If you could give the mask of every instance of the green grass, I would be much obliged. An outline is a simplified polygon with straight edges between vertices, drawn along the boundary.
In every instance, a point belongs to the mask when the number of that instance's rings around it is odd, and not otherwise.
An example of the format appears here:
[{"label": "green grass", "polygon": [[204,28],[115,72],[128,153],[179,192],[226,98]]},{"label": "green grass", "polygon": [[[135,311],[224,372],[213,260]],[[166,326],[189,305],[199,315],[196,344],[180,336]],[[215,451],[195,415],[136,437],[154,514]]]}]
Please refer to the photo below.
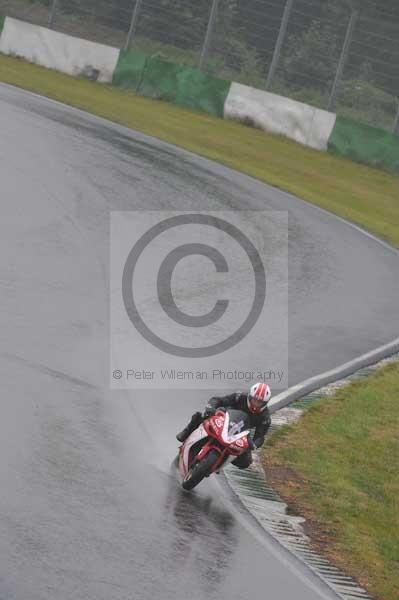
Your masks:
[{"label": "green grass", "polygon": [[284,428],[264,451],[264,459],[267,469],[292,469],[292,477],[277,485],[280,492],[297,511],[322,524],[323,530],[328,532],[328,552],[378,598],[385,600],[398,600],[399,596],[399,364],[393,364],[367,379],[343,389],[330,399],[319,402],[307,411],[296,425]]},{"label": "green grass", "polygon": [[226,121],[179,108],[173,105],[140,97],[130,92],[122,91],[109,86],[71,77],[45,69],[11,57],[0,56],[0,80],[50,97],[80,108],[172,143],[236,169],[294,194],[357,223],[393,243],[399,246],[399,179],[392,175],[323,153],[308,149],[282,137],[272,136],[234,122]]}]

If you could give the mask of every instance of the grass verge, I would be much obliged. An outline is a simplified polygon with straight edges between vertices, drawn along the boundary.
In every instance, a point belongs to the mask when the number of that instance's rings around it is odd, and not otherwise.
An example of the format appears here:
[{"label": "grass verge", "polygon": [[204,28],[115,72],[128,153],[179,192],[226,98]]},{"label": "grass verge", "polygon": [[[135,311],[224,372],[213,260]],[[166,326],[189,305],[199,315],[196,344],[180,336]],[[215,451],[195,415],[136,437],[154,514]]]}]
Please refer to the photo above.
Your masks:
[{"label": "grass verge", "polygon": [[235,122],[225,121],[179,108],[173,105],[148,99],[109,86],[71,77],[10,57],[0,56],[0,80],[38,93],[82,109],[174,144],[238,170],[305,199],[358,224],[399,246],[399,179],[392,175],[323,153],[305,148],[285,138],[268,135],[259,130],[251,129]]},{"label": "grass verge", "polygon": [[319,402],[307,411],[297,424],[286,428],[271,438],[263,454],[263,460],[269,480],[294,511],[306,517],[308,533],[318,548],[361,583],[377,598],[385,600],[398,600],[399,596],[399,364],[392,364],[365,380],[356,382],[344,388],[330,399]]}]

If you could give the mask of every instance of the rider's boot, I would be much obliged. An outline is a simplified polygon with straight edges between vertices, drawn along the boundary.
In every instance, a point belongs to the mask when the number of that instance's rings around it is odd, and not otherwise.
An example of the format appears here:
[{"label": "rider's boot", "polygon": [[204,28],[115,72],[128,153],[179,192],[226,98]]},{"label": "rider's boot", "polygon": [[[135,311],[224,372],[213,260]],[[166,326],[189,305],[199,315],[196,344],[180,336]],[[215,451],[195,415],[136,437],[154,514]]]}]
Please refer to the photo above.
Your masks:
[{"label": "rider's boot", "polygon": [[184,443],[189,436],[199,425],[202,421],[202,415],[199,411],[192,416],[191,420],[187,426],[179,433],[176,436],[176,438],[179,442]]}]

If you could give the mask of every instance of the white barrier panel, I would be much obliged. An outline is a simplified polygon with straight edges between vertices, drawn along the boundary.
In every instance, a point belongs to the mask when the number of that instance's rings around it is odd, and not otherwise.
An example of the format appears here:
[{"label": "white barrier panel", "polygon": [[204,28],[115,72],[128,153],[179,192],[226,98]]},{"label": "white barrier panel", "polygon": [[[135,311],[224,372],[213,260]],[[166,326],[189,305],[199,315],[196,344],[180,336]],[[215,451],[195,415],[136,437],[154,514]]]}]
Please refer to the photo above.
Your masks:
[{"label": "white barrier panel", "polygon": [[224,117],[249,123],[270,133],[283,135],[300,143],[318,150],[327,150],[327,144],[335,124],[336,115],[284,97],[236,83],[232,83],[224,108]]},{"label": "white barrier panel", "polygon": [[21,57],[33,63],[75,76],[94,73],[97,80],[103,82],[111,82],[118,59],[120,50],[115,48],[69,36],[46,28],[37,26],[14,19],[6,17],[3,31],[0,38],[0,53]]}]

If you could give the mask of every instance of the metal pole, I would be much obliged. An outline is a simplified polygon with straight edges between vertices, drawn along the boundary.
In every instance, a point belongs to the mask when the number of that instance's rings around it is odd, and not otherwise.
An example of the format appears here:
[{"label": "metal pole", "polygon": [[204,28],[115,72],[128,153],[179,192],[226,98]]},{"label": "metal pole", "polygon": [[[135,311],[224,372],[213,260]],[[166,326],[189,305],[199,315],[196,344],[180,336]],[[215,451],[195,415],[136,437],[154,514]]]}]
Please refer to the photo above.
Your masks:
[{"label": "metal pole", "polygon": [[327,110],[334,112],[336,108],[336,102],[339,88],[348,56],[350,47],[352,40],[355,27],[359,17],[359,10],[357,9],[352,10],[352,11],[347,30],[344,43],[335,77],[328,104]]},{"label": "metal pole", "polygon": [[265,89],[269,90],[272,84],[278,64],[280,57],[282,48],[286,35],[289,21],[294,4],[294,0],[287,0],[282,19],[280,27],[279,33],[274,51],[272,60],[271,64],[267,78]]},{"label": "metal pole", "polygon": [[125,50],[128,50],[130,47],[135,34],[136,29],[140,10],[142,3],[143,0],[136,0],[135,6],[132,15],[130,26],[125,45]]},{"label": "metal pole", "polygon": [[399,108],[398,106],[398,111],[396,117],[393,129],[393,133],[397,135],[399,135]]},{"label": "metal pole", "polygon": [[57,9],[58,5],[58,0],[53,0],[50,10],[48,21],[48,28],[53,28],[54,23]]},{"label": "metal pole", "polygon": [[212,0],[212,5],[209,19],[206,33],[204,43],[203,45],[199,62],[199,67],[201,70],[204,66],[206,61],[209,48],[211,40],[213,30],[217,15],[219,0]]}]

